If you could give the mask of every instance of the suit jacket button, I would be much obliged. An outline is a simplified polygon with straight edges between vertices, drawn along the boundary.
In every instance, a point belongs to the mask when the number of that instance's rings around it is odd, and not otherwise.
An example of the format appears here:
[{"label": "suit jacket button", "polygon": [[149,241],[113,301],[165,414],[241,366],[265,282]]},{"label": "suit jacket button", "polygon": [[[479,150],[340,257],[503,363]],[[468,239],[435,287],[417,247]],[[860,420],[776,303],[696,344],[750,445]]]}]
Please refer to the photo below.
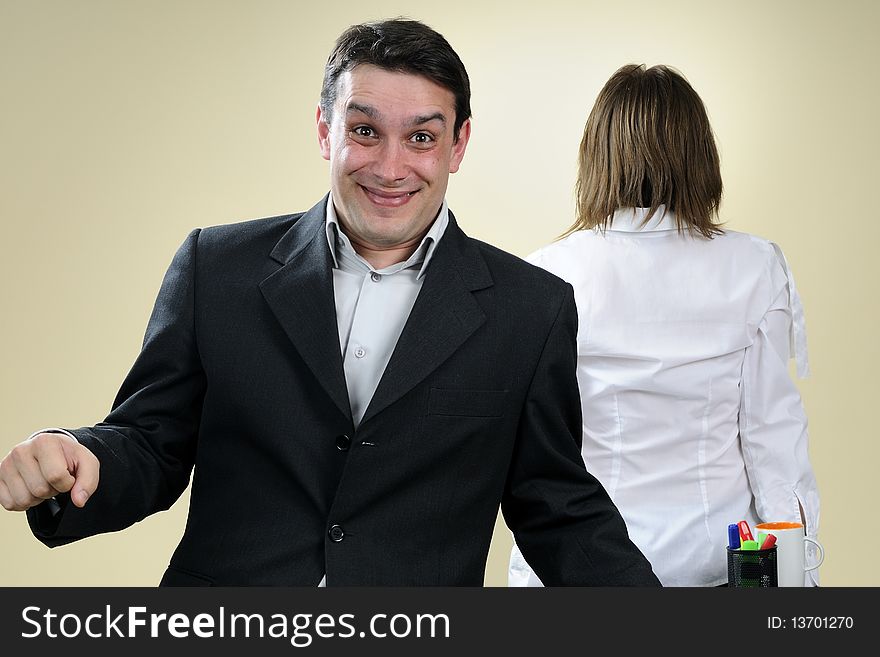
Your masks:
[{"label": "suit jacket button", "polygon": [[351,442],[351,438],[346,435],[340,435],[336,437],[336,447],[341,451],[346,451],[350,448]]},{"label": "suit jacket button", "polygon": [[341,542],[344,537],[344,531],[340,525],[334,525],[330,527],[329,532],[330,539],[334,542]]}]

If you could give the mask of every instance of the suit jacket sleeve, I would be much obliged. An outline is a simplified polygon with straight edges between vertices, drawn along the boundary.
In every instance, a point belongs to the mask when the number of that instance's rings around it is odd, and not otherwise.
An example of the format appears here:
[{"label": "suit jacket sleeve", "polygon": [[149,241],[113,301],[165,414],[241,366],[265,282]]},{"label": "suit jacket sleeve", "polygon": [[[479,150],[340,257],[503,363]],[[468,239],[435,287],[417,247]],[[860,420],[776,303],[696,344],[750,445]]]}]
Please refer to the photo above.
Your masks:
[{"label": "suit jacket sleeve", "polygon": [[198,353],[194,312],[196,249],[199,233],[197,229],[191,233],[178,251],[164,279],[147,328],[141,353],[123,383],[108,417],[96,426],[71,430],[75,437],[98,457],[101,467],[98,488],[82,510],[68,503],[68,496],[60,496],[61,511],[53,515],[46,503],[28,510],[28,520],[36,537],[52,548],[94,534],[123,529],[152,513],[169,508],[187,487],[193,465],[205,380]]},{"label": "suit jacket sleeve", "polygon": [[648,561],[628,537],[624,521],[600,482],[586,471],[580,452],[582,421],[576,370],[577,315],[572,287],[566,283],[566,291],[540,357],[522,412],[514,454],[502,503],[502,511],[520,549],[545,585],[613,586],[620,585],[651,586],[660,585]]}]

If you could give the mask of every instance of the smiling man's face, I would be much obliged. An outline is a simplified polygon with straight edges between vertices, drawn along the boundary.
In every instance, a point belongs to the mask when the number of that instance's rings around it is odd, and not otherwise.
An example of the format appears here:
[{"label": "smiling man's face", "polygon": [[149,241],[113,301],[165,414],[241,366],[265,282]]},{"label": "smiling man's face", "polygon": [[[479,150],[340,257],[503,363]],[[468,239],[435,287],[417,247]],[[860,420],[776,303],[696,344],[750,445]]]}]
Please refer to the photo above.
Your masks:
[{"label": "smiling man's face", "polygon": [[449,174],[458,171],[470,134],[470,119],[463,124],[456,142],[454,133],[455,101],[453,93],[425,77],[409,73],[389,71],[372,65],[359,65],[339,77],[336,99],[329,122],[318,108],[317,127],[322,156],[330,161],[332,198],[341,226],[358,251],[400,251],[403,260],[414,250],[438,214],[446,192]]}]

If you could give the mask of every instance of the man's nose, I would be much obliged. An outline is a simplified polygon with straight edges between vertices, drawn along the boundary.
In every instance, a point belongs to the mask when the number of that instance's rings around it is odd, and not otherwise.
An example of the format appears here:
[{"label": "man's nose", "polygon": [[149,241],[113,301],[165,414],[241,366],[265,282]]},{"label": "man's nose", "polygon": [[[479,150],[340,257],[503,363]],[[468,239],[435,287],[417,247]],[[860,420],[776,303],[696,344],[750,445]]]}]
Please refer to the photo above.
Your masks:
[{"label": "man's nose", "polygon": [[385,185],[392,185],[406,179],[410,170],[408,159],[408,153],[405,145],[393,140],[387,140],[376,150],[376,158],[373,168],[374,175]]}]

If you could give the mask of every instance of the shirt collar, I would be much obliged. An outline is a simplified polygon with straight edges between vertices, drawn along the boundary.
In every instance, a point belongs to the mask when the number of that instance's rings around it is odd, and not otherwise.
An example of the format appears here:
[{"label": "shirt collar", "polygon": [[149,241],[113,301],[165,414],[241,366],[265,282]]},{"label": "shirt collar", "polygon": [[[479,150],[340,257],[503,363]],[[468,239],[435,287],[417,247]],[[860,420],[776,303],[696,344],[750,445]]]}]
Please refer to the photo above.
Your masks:
[{"label": "shirt collar", "polygon": [[423,278],[437,245],[444,233],[449,222],[448,215],[448,206],[445,198],[435,220],[415,251],[408,259],[376,271],[365,259],[356,252],[349,239],[341,229],[331,193],[326,206],[326,236],[333,260],[334,268],[348,271],[375,272],[382,274],[391,274],[413,267],[419,267],[417,278]]},{"label": "shirt collar", "polygon": [[622,208],[615,211],[612,217],[612,221],[607,230],[625,232],[646,232],[668,230],[676,230],[677,226],[674,213],[666,210],[666,206],[661,204],[648,222],[644,223],[650,209],[641,207],[631,208]]}]

